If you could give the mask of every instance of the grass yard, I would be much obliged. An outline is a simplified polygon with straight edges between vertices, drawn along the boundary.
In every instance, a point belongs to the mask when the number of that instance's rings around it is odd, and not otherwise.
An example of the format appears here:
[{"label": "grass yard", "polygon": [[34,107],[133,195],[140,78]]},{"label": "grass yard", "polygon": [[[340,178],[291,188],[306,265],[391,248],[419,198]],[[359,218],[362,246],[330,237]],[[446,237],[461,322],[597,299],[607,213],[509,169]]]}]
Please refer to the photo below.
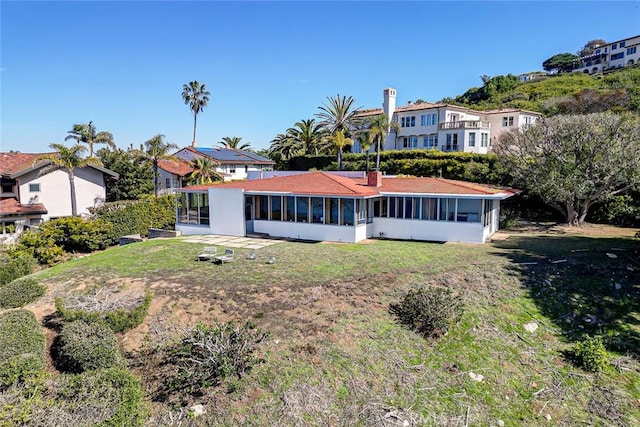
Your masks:
[{"label": "grass yard", "polygon": [[[150,425],[170,425],[169,419],[204,425],[499,425],[501,420],[506,425],[640,425],[640,240],[627,237],[598,237],[528,233],[513,235],[505,241],[482,245],[442,244],[378,240],[357,244],[335,244],[284,242],[257,250],[255,260],[247,259],[250,250],[236,249],[236,262],[219,265],[194,260],[202,246],[173,239],[148,241],[114,248],[59,265],[36,275],[49,290],[39,301],[27,306],[42,320],[54,314],[53,298],[101,285],[152,290],[154,298],[145,324],[119,337],[131,369],[141,379],[152,414]],[[169,341],[181,327],[217,321],[251,321],[271,335],[257,347],[262,361],[245,376],[230,378],[198,395],[172,390],[165,378],[177,367],[164,364],[155,351],[161,343]],[[414,286],[427,284],[449,287],[461,295],[466,309],[460,322],[444,337],[429,341],[397,324],[388,308]],[[570,364],[567,351],[586,333],[602,335],[612,356],[612,367],[597,375]],[[185,408],[203,403],[206,414],[187,420]],[[539,328],[529,333],[523,325],[534,321]]]}]

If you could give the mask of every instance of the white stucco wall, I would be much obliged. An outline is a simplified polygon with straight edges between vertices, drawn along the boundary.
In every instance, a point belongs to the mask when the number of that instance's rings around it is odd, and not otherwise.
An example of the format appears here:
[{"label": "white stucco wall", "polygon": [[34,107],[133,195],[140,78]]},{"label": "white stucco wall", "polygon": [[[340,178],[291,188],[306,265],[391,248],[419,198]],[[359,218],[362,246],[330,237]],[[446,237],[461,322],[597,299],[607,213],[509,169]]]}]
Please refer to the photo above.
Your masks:
[{"label": "white stucco wall", "polygon": [[449,222],[445,221],[429,221],[388,218],[374,218],[373,226],[369,229],[371,234],[367,237],[379,237],[381,232],[384,233],[384,238],[432,241],[443,241],[477,243],[484,243],[482,223]]},{"label": "white stucco wall", "polygon": [[246,236],[245,223],[244,206],[245,204],[244,193],[243,189],[209,188],[210,233],[235,236]]},{"label": "white stucco wall", "polygon": [[[72,215],[70,185],[67,171],[57,170],[41,176],[38,171],[29,172],[19,178],[19,186],[20,202],[24,204],[35,203],[42,203],[49,212],[41,217],[45,220],[57,217]],[[88,208],[103,202],[106,196],[103,173],[93,168],[76,169],[74,173],[75,177],[74,181],[76,190],[77,214],[89,214]],[[40,192],[29,192],[29,184],[35,184],[40,183]]]},{"label": "white stucco wall", "polygon": [[[265,233],[274,236],[284,237],[298,239],[303,239],[323,241],[348,242],[356,242],[356,228],[352,226],[342,226],[319,224],[281,221],[270,221],[254,220],[254,231],[260,233]],[[358,228],[366,229],[363,226]]]}]

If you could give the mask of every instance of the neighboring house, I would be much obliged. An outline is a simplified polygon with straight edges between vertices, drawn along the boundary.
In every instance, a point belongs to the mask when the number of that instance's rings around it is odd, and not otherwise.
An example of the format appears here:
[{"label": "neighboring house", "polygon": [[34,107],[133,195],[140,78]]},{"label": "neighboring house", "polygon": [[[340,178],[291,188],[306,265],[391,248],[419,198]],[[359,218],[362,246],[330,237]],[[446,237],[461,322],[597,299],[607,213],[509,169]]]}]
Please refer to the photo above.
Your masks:
[{"label": "neighboring house", "polygon": [[[384,150],[403,149],[437,149],[443,151],[459,151],[485,154],[490,151],[492,141],[496,141],[500,134],[513,128],[520,126],[520,122],[534,123],[541,114],[517,109],[482,111],[474,110],[464,107],[440,103],[423,103],[415,104],[410,101],[407,105],[396,107],[396,89],[386,88],[383,92],[383,107],[379,109],[361,110],[356,117],[364,118],[384,114],[391,121],[398,125],[398,129],[390,129],[384,145]],[[356,142],[353,152],[361,152],[360,146]],[[496,126],[505,120],[507,120],[507,126]],[[376,151],[373,146],[370,151]]]},{"label": "neighboring house", "polygon": [[181,188],[187,184],[188,175],[194,170],[187,161],[178,159],[177,161],[163,160],[158,161],[158,166],[159,172],[158,176],[159,184],[159,188],[162,193],[172,193],[177,188]]},{"label": "neighboring house", "polygon": [[513,196],[518,191],[440,178],[388,177],[374,170],[366,177],[352,178],[324,172],[314,172],[205,186],[192,186],[177,190],[176,229],[185,234],[219,234],[237,236],[258,233],[276,237],[341,242],[357,242],[370,237],[380,237],[428,241],[451,241],[481,243],[498,230],[500,200]]},{"label": "neighboring house", "polygon": [[[0,224],[3,230],[23,226],[32,226],[49,219],[71,215],[71,205],[70,186],[68,176],[65,170],[57,170],[41,175],[43,168],[49,165],[49,161],[42,161],[35,163],[40,154],[10,152],[0,154]],[[96,165],[74,170],[78,214],[88,214],[88,208],[103,202],[105,198],[105,190],[104,175],[109,175],[117,178],[119,174]]]},{"label": "neighboring house", "polygon": [[580,57],[575,63],[573,72],[581,72],[587,74],[591,74],[600,73],[609,70],[637,65],[640,58],[640,35],[635,36],[613,42],[596,47],[591,54]]},{"label": "neighboring house", "polygon": [[200,157],[207,157],[213,160],[217,164],[216,171],[223,176],[225,181],[238,180],[242,180],[247,178],[248,172],[253,171],[268,171],[273,169],[275,162],[267,158],[248,151],[219,147],[190,147],[192,146],[181,149],[173,155],[187,161],[191,161],[195,158]]}]

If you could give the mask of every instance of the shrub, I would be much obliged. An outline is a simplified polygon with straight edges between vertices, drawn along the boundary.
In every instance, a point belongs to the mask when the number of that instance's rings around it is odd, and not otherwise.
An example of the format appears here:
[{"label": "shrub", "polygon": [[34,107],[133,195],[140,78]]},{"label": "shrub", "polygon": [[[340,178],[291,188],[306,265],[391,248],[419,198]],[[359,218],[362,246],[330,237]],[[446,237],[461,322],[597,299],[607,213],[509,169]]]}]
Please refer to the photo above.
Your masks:
[{"label": "shrub", "polygon": [[117,291],[109,288],[102,288],[81,296],[70,297],[66,301],[59,298],[55,299],[55,305],[58,315],[68,322],[83,320],[89,323],[103,321],[115,332],[123,332],[134,328],[142,323],[147,314],[153,295],[147,290],[143,296],[124,295],[120,297],[114,296]]},{"label": "shrub", "polygon": [[90,370],[102,369],[122,365],[122,359],[115,335],[108,326],[99,322],[89,324],[81,320],[64,325],[60,333],[59,364],[66,371],[79,373]]},{"label": "shrub", "polygon": [[46,288],[38,283],[34,278],[21,278],[15,280],[10,283],[0,287],[0,308],[14,308],[21,307],[37,299],[45,293]]},{"label": "shrub", "polygon": [[0,255],[0,286],[4,285],[13,281],[18,278],[28,275],[32,273],[36,264],[36,260],[29,253],[19,253],[13,254],[9,253]]},{"label": "shrub", "polygon": [[392,304],[390,308],[391,313],[396,316],[399,322],[426,337],[438,337],[446,334],[451,326],[459,321],[463,311],[463,306],[460,297],[453,294],[450,289],[431,286],[430,287],[411,290],[403,297],[399,304]]},{"label": "shrub", "polygon": [[44,350],[45,338],[33,313],[25,310],[17,310],[4,313],[0,315],[0,386],[7,386],[16,381],[21,380],[41,370],[44,365]]},{"label": "shrub", "polygon": [[179,387],[200,389],[218,384],[220,380],[234,374],[240,376],[251,369],[260,360],[253,355],[256,348],[268,335],[256,328],[254,324],[248,322],[242,326],[237,326],[232,322],[228,322],[211,326],[200,324],[185,332],[181,342],[173,349],[180,372],[177,381]]},{"label": "shrub", "polygon": [[113,226],[112,224],[100,219],[96,219],[88,220],[77,216],[75,217],[65,217],[56,219],[43,223],[40,227],[40,231],[45,238],[51,238],[57,246],[60,246],[65,252],[91,252],[107,248],[110,242],[108,237]]},{"label": "shrub", "polygon": [[575,343],[572,350],[575,362],[586,370],[592,372],[596,372],[604,370],[608,367],[610,363],[608,354],[600,336],[593,337],[587,337],[582,340]]},{"label": "shrub", "polygon": [[499,222],[499,229],[509,229],[515,226],[518,222],[518,214],[514,210],[506,208],[500,210]]},{"label": "shrub", "polygon": [[16,245],[11,252],[15,254],[21,254],[30,256],[34,258],[41,264],[50,266],[55,264],[64,260],[64,251],[60,246],[56,245],[54,240],[50,237],[46,236],[38,230],[27,230],[21,234]]}]

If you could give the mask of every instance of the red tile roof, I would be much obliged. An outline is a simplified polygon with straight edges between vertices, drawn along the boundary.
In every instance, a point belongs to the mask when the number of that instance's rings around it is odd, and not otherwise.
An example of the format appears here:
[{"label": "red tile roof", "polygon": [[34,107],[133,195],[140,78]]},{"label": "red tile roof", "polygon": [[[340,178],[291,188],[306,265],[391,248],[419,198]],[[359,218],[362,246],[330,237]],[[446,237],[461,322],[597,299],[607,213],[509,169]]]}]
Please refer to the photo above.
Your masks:
[{"label": "red tile roof", "polygon": [[518,112],[536,115],[541,117],[541,113],[528,110],[521,109],[515,108],[502,108],[504,109],[499,109],[485,110],[484,113],[487,114],[493,114],[510,113],[514,113]]},{"label": "red tile roof", "polygon": [[170,173],[181,177],[193,172],[194,169],[190,166],[189,162],[182,160],[175,161],[165,160],[159,160],[158,163],[158,167],[163,170]]},{"label": "red tile roof", "polygon": [[[503,194],[508,197],[518,192],[517,190],[496,188],[491,186],[440,178],[412,177],[383,177],[381,187],[367,186],[367,178],[361,178],[354,179],[323,172],[311,172],[304,174],[218,184],[212,184],[219,188],[241,188],[248,192],[272,192],[310,195],[363,197],[389,193],[396,193],[436,195],[484,195],[489,196]],[[198,185],[184,188],[184,190],[207,190],[212,185]]]},{"label": "red tile roof", "polygon": [[47,153],[29,153],[10,152],[6,153],[0,153],[0,175],[12,175],[16,173],[33,167],[33,164],[38,157]]},{"label": "red tile roof", "polygon": [[[425,103],[416,104],[414,103],[396,107],[393,113],[398,113],[410,111],[425,110],[434,108],[438,108],[445,107],[451,109],[460,110],[477,114],[482,114],[486,112],[479,110],[474,110],[466,107],[455,105],[443,103],[435,103],[423,102]],[[356,113],[356,117],[362,117],[379,115],[383,113],[383,109],[378,108],[376,109],[371,109],[361,110]]]},{"label": "red tile roof", "polygon": [[18,215],[31,214],[46,214],[47,210],[42,204],[38,204],[22,205],[16,200],[12,198],[8,198],[0,200],[0,216]]}]

